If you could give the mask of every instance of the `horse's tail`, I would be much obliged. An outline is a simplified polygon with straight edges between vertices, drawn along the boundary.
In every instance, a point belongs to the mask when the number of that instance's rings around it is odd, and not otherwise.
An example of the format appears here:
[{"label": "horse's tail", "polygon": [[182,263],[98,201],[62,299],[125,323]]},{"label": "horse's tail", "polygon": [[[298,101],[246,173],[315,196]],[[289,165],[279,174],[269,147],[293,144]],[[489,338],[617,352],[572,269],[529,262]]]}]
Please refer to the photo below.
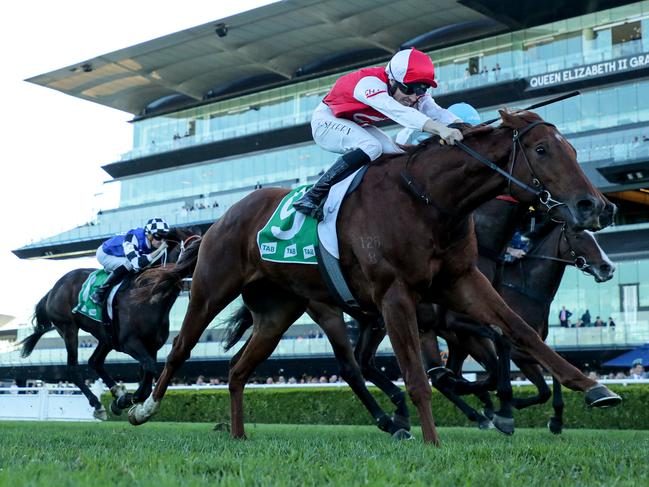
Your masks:
[{"label": "horse's tail", "polygon": [[247,329],[249,329],[253,324],[253,318],[249,309],[244,304],[228,319],[227,323],[224,341],[224,350],[227,351],[235,345],[241,338]]},{"label": "horse's tail", "polygon": [[53,328],[53,324],[47,314],[46,309],[46,305],[49,295],[49,291],[36,305],[34,314],[32,318],[33,333],[27,337],[18,344],[21,348],[21,357],[25,358],[29,356],[42,336]]},{"label": "horse's tail", "polygon": [[184,251],[181,257],[175,265],[164,267],[159,267],[148,269],[139,276],[136,281],[138,288],[132,295],[133,301],[142,303],[153,300],[157,296],[164,297],[168,296],[171,292],[180,290],[182,285],[181,283],[183,279],[192,275],[196,266],[201,239],[199,239],[191,243]]}]

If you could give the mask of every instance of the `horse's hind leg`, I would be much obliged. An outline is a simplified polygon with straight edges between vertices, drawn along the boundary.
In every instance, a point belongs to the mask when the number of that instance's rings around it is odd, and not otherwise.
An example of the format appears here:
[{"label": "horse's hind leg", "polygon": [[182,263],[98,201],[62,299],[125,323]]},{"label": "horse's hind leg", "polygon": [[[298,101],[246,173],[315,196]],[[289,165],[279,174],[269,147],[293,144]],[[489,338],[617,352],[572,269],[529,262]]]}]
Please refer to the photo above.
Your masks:
[{"label": "horse's hind leg", "polygon": [[[493,428],[493,424],[489,418],[474,409],[453,391],[453,384],[443,380],[435,380],[438,376],[434,374],[431,378],[433,386],[458,408],[470,421],[477,423],[479,428],[484,430]],[[429,372],[437,370],[449,370],[444,368],[437,341],[437,337],[430,329],[424,332],[420,332],[420,340],[422,347],[422,354],[425,366]],[[461,365],[459,370],[461,371]]]},{"label": "horse's hind leg", "polygon": [[401,388],[397,386],[381,371],[376,367],[375,360],[376,351],[386,334],[384,326],[380,326],[376,323],[359,323],[360,329],[359,339],[355,348],[354,353],[356,360],[360,365],[363,377],[371,382],[387,395],[396,407],[394,415],[392,419],[397,427],[407,430],[410,430],[411,425],[405,395]]},{"label": "horse's hind leg", "polygon": [[189,357],[192,350],[202,334],[214,317],[240,294],[242,285],[240,276],[234,276],[234,271],[227,273],[227,269],[222,269],[217,276],[209,276],[212,270],[208,263],[201,268],[197,267],[194,273],[189,306],[179,333],[174,339],[172,349],[167,359],[165,366],[153,391],[144,403],[134,405],[129,411],[129,422],[134,425],[141,425],[156,413],[169,384],[175,373]]},{"label": "horse's hind leg", "polygon": [[67,353],[67,363],[66,372],[69,380],[73,382],[82,392],[94,409],[93,416],[98,419],[103,420],[107,420],[107,414],[105,409],[98,398],[92,392],[86,384],[79,371],[78,356],[78,328],[72,324],[62,325],[64,326],[57,325],[58,330],[64,330],[60,333],[64,340]]},{"label": "horse's hind leg", "polygon": [[255,368],[272,354],[283,334],[293,322],[299,318],[306,309],[306,304],[302,301],[282,300],[280,305],[272,309],[266,310],[262,313],[253,312],[254,329],[251,336],[243,349],[243,353],[236,358],[229,374],[229,387],[231,403],[231,437],[236,438],[245,438],[243,411],[243,393],[245,385]]},{"label": "horse's hind leg", "polygon": [[520,371],[537,387],[537,395],[523,398],[513,398],[513,404],[516,409],[523,409],[534,405],[546,403],[550,398],[552,394],[548,385],[546,384],[542,369],[538,364],[527,363],[520,361],[515,361],[519,367]]},{"label": "horse's hind leg", "polygon": [[334,354],[340,366],[340,374],[373,417],[380,430],[388,432],[398,439],[405,439],[411,437],[407,431],[396,425],[390,417],[383,411],[367,388],[359,365],[352,350],[344,321],[342,317],[342,312],[337,308],[322,304],[310,302],[308,312],[313,320],[323,328],[332,346]]},{"label": "horse's hind leg", "polygon": [[561,434],[563,429],[563,416],[564,404],[561,385],[557,379],[553,377],[553,401],[552,403],[554,411],[554,416],[551,417],[548,423],[548,427],[553,434]]}]

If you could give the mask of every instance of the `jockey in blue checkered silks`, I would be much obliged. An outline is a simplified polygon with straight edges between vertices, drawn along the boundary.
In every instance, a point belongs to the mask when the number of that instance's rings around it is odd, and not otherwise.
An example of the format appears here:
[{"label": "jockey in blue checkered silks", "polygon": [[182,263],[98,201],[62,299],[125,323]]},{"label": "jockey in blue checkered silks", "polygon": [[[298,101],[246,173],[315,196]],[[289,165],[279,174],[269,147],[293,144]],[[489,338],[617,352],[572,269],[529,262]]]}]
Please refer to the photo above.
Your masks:
[{"label": "jockey in blue checkered silks", "polygon": [[165,239],[170,230],[169,226],[162,218],[151,218],[143,228],[134,228],[123,234],[115,235],[101,245],[97,250],[96,254],[97,258],[106,271],[110,273],[104,284],[96,290],[90,298],[96,304],[102,304],[112,286],[118,283],[131,272],[136,272],[148,266],[162,256],[167,246]]}]

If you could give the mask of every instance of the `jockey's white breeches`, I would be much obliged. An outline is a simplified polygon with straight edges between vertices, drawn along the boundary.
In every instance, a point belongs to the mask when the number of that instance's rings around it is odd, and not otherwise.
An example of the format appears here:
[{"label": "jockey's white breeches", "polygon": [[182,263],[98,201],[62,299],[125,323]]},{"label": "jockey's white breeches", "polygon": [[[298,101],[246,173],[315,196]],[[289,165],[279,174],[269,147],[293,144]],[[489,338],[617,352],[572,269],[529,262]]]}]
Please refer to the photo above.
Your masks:
[{"label": "jockey's white breeches", "polygon": [[103,251],[102,246],[97,249],[96,256],[99,262],[104,268],[107,272],[111,272],[115,270],[118,266],[124,265],[129,271],[133,267],[130,261],[124,256],[121,257],[117,256],[113,256],[108,254]]},{"label": "jockey's white breeches", "polygon": [[342,154],[358,148],[364,151],[373,162],[383,153],[390,154],[403,152],[392,140],[388,135],[378,128],[371,125],[360,125],[351,120],[336,117],[326,104],[320,103],[312,117],[311,124],[313,139],[319,146],[328,151]]}]

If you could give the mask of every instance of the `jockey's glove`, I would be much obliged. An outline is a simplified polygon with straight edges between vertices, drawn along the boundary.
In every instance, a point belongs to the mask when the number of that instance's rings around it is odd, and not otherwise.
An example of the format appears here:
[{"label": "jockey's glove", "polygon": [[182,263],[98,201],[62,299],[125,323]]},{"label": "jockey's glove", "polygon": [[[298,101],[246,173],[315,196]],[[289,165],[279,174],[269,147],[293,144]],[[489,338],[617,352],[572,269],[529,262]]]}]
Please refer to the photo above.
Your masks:
[{"label": "jockey's glove", "polygon": [[423,131],[434,134],[439,135],[442,140],[449,145],[453,145],[457,141],[463,140],[463,136],[461,132],[457,129],[452,128],[448,127],[443,124],[434,121],[430,119],[426,121],[423,127]]},{"label": "jockey's glove", "polygon": [[150,263],[150,259],[148,255],[140,255],[137,260],[137,266],[134,266],[134,269],[137,271],[145,267]]}]

